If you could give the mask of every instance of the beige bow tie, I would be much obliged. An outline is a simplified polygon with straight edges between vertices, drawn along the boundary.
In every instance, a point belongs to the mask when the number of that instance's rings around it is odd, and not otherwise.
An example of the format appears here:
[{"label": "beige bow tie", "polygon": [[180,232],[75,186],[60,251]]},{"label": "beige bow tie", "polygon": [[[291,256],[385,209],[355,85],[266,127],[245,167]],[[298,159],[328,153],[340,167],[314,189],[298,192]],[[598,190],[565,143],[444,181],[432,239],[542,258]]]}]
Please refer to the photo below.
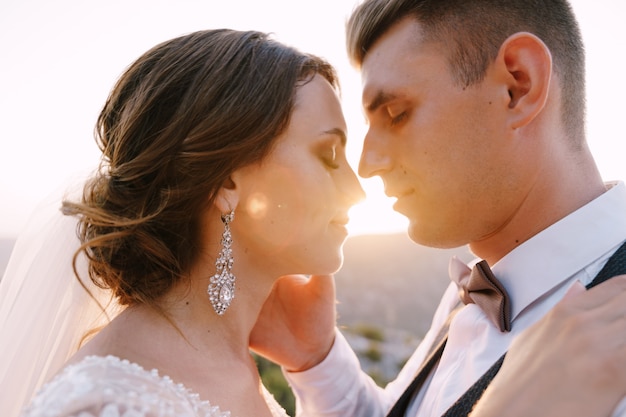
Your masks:
[{"label": "beige bow tie", "polygon": [[473,303],[479,306],[490,320],[499,328],[501,332],[507,332],[511,330],[510,310],[511,312],[510,299],[506,291],[502,285],[493,274],[488,264],[484,260],[478,263],[471,270],[467,265],[454,256],[450,261],[449,270],[450,277],[457,285],[459,289],[459,296],[465,304]]}]

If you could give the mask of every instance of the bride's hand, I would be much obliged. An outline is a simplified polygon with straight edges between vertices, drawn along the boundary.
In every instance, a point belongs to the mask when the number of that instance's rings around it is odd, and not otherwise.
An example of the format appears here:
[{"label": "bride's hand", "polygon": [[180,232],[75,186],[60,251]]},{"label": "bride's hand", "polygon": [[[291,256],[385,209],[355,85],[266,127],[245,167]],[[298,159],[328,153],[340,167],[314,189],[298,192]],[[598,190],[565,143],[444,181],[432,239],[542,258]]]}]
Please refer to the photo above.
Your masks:
[{"label": "bride's hand", "polygon": [[336,320],[335,297],[335,284],[332,276],[313,276],[309,278],[301,275],[291,275],[278,278],[259,316],[250,338],[250,346],[252,350],[291,371],[302,371],[317,365],[325,358],[333,344]]},{"label": "bride's hand", "polygon": [[587,291],[581,284],[572,287],[564,299],[557,304],[545,317],[518,336],[512,344],[500,371],[479,402],[471,417],[502,416],[610,416],[620,401],[626,394],[626,275],[613,278]]}]

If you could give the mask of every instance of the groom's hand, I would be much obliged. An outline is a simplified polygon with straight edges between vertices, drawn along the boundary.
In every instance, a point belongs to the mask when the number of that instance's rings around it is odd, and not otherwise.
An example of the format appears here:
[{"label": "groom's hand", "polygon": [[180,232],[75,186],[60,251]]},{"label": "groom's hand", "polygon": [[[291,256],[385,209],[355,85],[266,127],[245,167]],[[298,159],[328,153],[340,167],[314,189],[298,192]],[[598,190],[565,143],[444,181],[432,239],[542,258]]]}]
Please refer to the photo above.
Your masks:
[{"label": "groom's hand", "polygon": [[611,415],[617,405],[626,394],[626,274],[611,279],[587,291],[582,285],[573,286],[567,295],[544,317],[515,338],[500,371],[488,388],[471,415],[477,417],[506,415],[510,417],[519,416],[573,416],[577,415],[596,416]]},{"label": "groom's hand", "polygon": [[291,371],[304,371],[320,363],[327,355],[333,345],[336,320],[335,295],[335,286],[333,277],[329,275],[308,277],[300,275],[289,275],[278,279],[263,307],[250,337],[250,346],[252,350]]}]

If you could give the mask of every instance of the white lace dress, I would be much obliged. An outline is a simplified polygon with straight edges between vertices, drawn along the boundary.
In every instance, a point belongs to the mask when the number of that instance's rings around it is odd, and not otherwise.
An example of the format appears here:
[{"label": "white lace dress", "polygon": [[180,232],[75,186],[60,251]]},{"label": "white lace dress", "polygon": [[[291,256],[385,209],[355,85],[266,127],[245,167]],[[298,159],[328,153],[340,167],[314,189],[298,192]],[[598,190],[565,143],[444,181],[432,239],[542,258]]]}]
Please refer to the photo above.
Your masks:
[{"label": "white lace dress", "polygon": [[[160,376],[156,370],[148,371],[136,364],[113,356],[102,357],[90,356],[77,363],[67,367],[41,389],[30,404],[23,410],[22,417],[230,417],[231,413],[200,399],[198,395],[190,391],[181,384],[176,383],[166,376]],[[263,388],[265,399],[274,417],[288,417],[286,413],[267,390]]]}]

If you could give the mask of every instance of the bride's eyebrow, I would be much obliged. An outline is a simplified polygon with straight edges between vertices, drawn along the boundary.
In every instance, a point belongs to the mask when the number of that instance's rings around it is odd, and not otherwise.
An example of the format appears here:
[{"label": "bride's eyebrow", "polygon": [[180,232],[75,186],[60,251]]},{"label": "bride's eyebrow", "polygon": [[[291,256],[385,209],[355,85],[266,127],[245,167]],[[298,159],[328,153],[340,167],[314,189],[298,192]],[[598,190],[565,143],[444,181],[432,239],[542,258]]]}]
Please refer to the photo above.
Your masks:
[{"label": "bride's eyebrow", "polygon": [[347,142],[347,137],[346,132],[339,128],[332,128],[334,129],[327,130],[322,132],[323,135],[334,135],[339,137],[342,146],[345,147]]}]

